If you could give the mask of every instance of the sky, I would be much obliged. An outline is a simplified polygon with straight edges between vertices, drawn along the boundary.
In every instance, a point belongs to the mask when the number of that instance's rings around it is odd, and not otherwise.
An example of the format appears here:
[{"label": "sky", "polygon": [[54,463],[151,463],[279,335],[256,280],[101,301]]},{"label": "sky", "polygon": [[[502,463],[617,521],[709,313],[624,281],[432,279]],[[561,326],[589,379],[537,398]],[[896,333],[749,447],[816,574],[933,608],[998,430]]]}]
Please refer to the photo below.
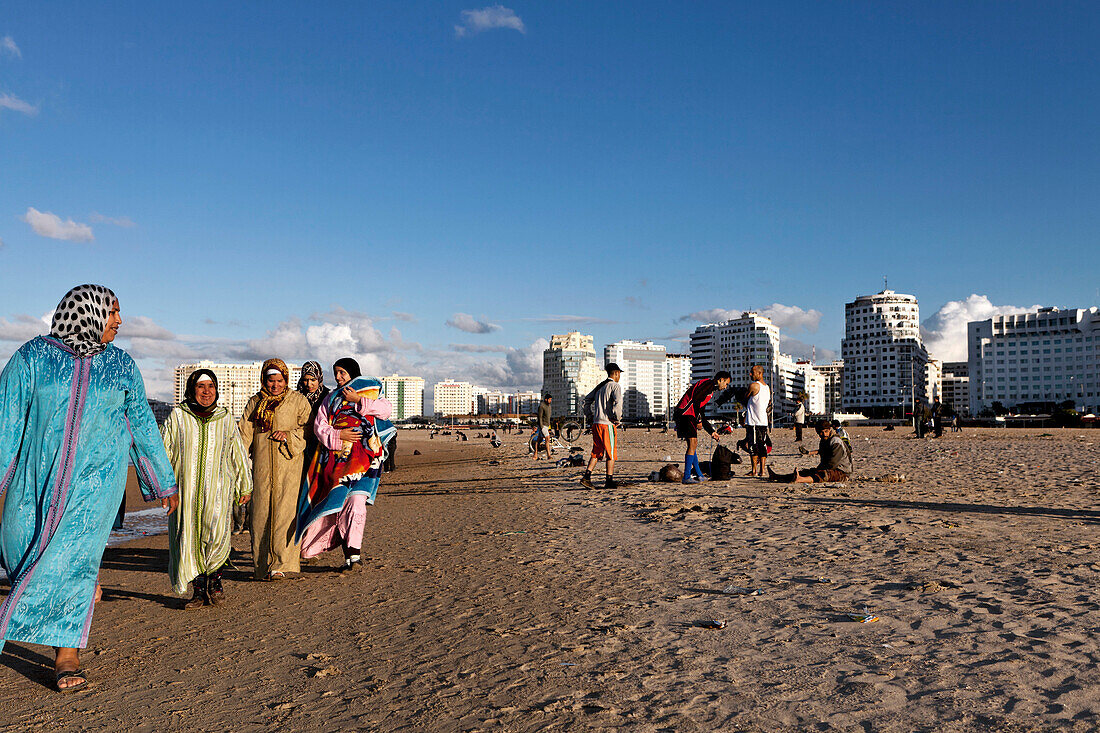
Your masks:
[{"label": "sky", "polygon": [[827,359],[840,349],[845,303],[884,287],[918,296],[926,341],[935,357],[965,359],[965,322],[1042,305],[1087,307],[1098,304],[1100,197],[1100,5],[1090,2],[691,2],[515,2],[499,5],[404,0],[390,3],[142,3],[10,2],[0,5],[0,363],[37,332],[68,288],[87,281],[107,285],[119,295],[124,320],[118,343],[138,359],[152,396],[169,398],[172,367],[202,358],[219,360],[359,358],[367,372],[470,380],[487,387],[539,388],[542,352],[550,335],[580,329],[601,345],[625,338],[656,340],[679,353],[694,326],[751,308],[771,315],[782,328],[785,351]]}]

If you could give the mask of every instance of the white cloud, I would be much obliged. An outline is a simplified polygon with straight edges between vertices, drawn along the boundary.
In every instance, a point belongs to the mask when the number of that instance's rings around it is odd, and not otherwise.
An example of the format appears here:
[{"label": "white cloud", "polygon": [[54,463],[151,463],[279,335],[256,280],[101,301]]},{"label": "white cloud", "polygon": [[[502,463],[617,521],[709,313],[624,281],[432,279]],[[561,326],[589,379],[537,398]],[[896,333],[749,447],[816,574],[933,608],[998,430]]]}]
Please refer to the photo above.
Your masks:
[{"label": "white cloud", "polygon": [[506,8],[501,5],[495,5],[477,9],[470,9],[461,11],[461,24],[454,26],[456,37],[461,37],[495,29],[511,29],[522,33],[526,32],[525,25],[512,9]]},{"label": "white cloud", "polygon": [[484,334],[493,332],[502,329],[499,325],[491,323],[485,320],[479,320],[468,314],[457,312],[445,322],[445,325],[468,333],[479,334]]},{"label": "white cloud", "polygon": [[38,107],[25,101],[13,95],[5,93],[0,93],[0,109],[8,109],[32,116],[38,114]]},{"label": "white cloud", "polygon": [[126,228],[136,227],[136,223],[128,217],[110,217],[94,212],[93,212],[90,218],[94,223],[104,223]]},{"label": "white cloud", "polygon": [[16,58],[21,58],[21,51],[11,36],[5,36],[0,39],[0,51],[8,54]]},{"label": "white cloud", "polygon": [[396,311],[392,311],[391,315],[394,319],[405,322],[413,323],[417,323],[417,318],[412,314],[401,312]]},{"label": "white cloud", "polygon": [[967,346],[967,324],[971,321],[985,320],[997,315],[1032,312],[1040,308],[1040,305],[1024,306],[994,305],[986,295],[972,294],[964,300],[948,301],[921,325],[921,334],[925,347],[933,357],[945,361],[964,361],[968,359]]},{"label": "white cloud", "polygon": [[122,325],[119,330],[119,336],[125,338],[141,338],[157,340],[171,340],[176,338],[172,332],[145,316],[134,316],[128,317],[124,316]]},{"label": "white cloud", "polygon": [[92,241],[94,237],[91,227],[86,224],[75,222],[71,219],[62,221],[60,217],[50,212],[41,212],[30,206],[22,219],[31,226],[35,233],[45,237],[69,241]]},{"label": "white cloud", "polygon": [[488,345],[466,344],[457,344],[453,343],[448,345],[448,348],[454,351],[464,353],[505,353],[509,351],[510,347],[503,345]]},{"label": "white cloud", "polygon": [[10,321],[0,317],[0,341],[24,342],[49,331],[49,322],[26,314],[15,314]]},{"label": "white cloud", "polygon": [[805,310],[797,306],[791,306],[778,303],[774,303],[762,309],[738,309],[730,310],[717,308],[693,312],[677,319],[678,322],[717,323],[740,318],[742,313],[753,310],[763,316],[770,318],[781,330],[791,334],[817,331],[823,314],[815,309]]},{"label": "white cloud", "polygon": [[622,322],[597,317],[562,314],[549,314],[538,317],[520,319],[524,321],[552,324],[574,324],[578,325],[587,324],[619,324]]}]

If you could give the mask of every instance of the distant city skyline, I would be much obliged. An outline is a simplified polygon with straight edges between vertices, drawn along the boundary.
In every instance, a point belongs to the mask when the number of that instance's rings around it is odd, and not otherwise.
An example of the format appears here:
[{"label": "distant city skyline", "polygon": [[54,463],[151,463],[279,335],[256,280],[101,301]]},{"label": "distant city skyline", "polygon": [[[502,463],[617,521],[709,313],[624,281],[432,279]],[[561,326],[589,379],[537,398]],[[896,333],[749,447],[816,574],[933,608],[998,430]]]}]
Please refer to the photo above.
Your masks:
[{"label": "distant city skyline", "polygon": [[889,288],[919,298],[923,344],[937,360],[965,361],[967,322],[1046,307],[1085,308],[1099,303],[1097,227],[1100,79],[1095,43],[1100,7],[984,3],[902,7],[797,2],[757,4],[640,2],[622,6],[531,2],[488,6],[409,1],[334,8],[303,21],[300,6],[169,5],[5,4],[0,18],[0,365],[24,341],[45,330],[47,316],[67,289],[84,281],[106,284],[119,293],[124,321],[118,343],[137,358],[152,397],[170,399],[175,365],[201,361],[250,362],[274,355],[295,363],[355,356],[368,374],[418,374],[430,385],[449,377],[488,388],[539,390],[549,337],[575,328],[593,336],[598,349],[620,340],[652,341],[680,354],[695,326],[754,309],[780,327],[783,352],[822,363],[840,354],[845,302]]}]

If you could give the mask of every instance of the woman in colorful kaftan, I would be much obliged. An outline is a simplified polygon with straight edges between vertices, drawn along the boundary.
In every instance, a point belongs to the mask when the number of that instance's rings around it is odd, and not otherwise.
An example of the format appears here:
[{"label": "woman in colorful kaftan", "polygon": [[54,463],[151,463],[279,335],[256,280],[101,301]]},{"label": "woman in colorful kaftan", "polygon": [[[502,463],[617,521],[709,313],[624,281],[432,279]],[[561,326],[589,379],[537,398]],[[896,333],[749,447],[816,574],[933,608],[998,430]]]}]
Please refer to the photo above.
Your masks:
[{"label": "woman in colorful kaftan", "polygon": [[295,513],[301,478],[305,440],[304,429],[311,411],[308,400],[297,392],[289,389],[289,371],[282,359],[267,359],[261,370],[261,391],[249,399],[239,426],[244,443],[252,458],[253,482],[254,489],[251,502],[251,537],[256,579],[284,580],[287,573],[297,573],[300,569],[299,549],[295,540]]},{"label": "woman in colorful kaftan", "polygon": [[361,567],[360,550],[365,523],[367,506],[374,503],[379,484],[388,443],[396,433],[396,429],[388,420],[392,412],[392,404],[380,395],[382,386],[379,380],[362,377],[358,363],[351,359],[340,359],[333,367],[338,387],[323,403],[313,424],[319,443],[319,448],[311,464],[299,499],[298,512],[298,536],[302,544],[302,556],[308,558],[342,545],[345,558],[342,570],[354,570]]},{"label": "woman in colorful kaftan", "polygon": [[164,444],[179,484],[180,509],[169,517],[169,575],[176,594],[185,594],[189,582],[193,585],[193,596],[183,607],[193,608],[205,605],[219,605],[225,599],[220,570],[229,557],[233,505],[248,502],[252,491],[252,469],[238,428],[226,409],[217,405],[218,387],[216,375],[210,369],[198,369],[190,375],[186,384],[184,401],[171,412],[162,429]]},{"label": "woman in colorful kaftan", "polygon": [[80,285],[67,293],[54,312],[50,334],[28,341],[11,357],[0,376],[0,497],[4,497],[0,526],[0,562],[11,581],[10,591],[0,608],[0,647],[8,640],[55,646],[56,687],[65,693],[87,686],[87,676],[79,667],[78,649],[87,646],[100,562],[125,488],[128,456],[133,462],[145,500],[158,500],[172,513],[178,504],[175,480],[146,397],[142,378],[131,356],[111,344],[122,321],[114,292],[100,285]]}]

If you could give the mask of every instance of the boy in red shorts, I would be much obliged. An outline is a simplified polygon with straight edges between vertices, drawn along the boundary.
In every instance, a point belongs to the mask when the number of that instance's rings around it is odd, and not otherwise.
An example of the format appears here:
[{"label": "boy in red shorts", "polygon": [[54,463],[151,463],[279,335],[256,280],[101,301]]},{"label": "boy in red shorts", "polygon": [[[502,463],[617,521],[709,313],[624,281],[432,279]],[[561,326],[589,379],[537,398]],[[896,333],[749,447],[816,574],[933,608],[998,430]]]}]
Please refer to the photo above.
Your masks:
[{"label": "boy in red shorts", "polygon": [[617,456],[616,429],[622,419],[622,389],[619,383],[622,371],[616,363],[608,363],[605,368],[608,378],[587,395],[584,402],[584,411],[592,426],[593,446],[591,455],[581,481],[582,485],[592,489],[596,488],[591,479],[591,472],[600,458],[606,461],[606,475],[605,488],[613,489],[619,486],[613,479],[615,461]]}]

